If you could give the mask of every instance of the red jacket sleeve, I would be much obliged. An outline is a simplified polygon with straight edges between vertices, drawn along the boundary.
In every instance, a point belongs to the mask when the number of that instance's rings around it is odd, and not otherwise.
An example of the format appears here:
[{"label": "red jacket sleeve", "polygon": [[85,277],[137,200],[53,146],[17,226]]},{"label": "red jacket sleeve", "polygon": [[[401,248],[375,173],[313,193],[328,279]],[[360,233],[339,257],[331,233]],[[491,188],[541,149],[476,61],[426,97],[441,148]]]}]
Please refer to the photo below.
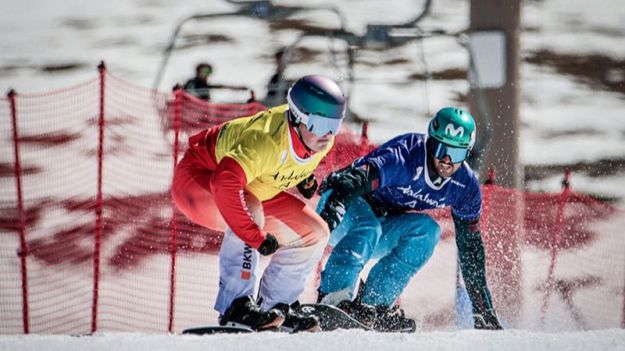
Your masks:
[{"label": "red jacket sleeve", "polygon": [[216,205],[229,228],[243,241],[254,248],[258,248],[264,240],[265,236],[261,231],[257,224],[253,221],[251,213],[248,211],[243,194],[244,188],[247,183],[245,174],[241,166],[233,159],[228,157],[224,157],[219,164],[212,177],[210,182],[210,186],[215,196]]}]

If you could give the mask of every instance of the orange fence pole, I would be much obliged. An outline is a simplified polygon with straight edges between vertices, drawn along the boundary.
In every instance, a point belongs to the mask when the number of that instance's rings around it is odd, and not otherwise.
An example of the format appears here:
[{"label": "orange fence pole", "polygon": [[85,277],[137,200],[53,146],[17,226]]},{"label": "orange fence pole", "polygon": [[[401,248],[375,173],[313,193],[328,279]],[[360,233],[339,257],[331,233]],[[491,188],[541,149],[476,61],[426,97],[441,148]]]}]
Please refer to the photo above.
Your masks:
[{"label": "orange fence pole", "polygon": [[[169,310],[168,331],[173,333],[173,326],[175,306],[175,289],[176,267],[176,259],[178,240],[178,233],[176,213],[176,208],[172,200],[172,212],[171,231],[169,244],[170,260],[170,293]],[[173,164],[174,171],[178,161],[179,147],[179,136],[181,127],[183,96],[183,92],[180,86],[176,86],[174,89],[174,108],[173,112],[174,122]]]},{"label": "orange fence pole", "polygon": [[23,302],[22,306],[23,312],[23,329],[25,334],[29,334],[30,327],[29,322],[29,307],[28,284],[27,264],[26,259],[28,253],[28,249],[25,237],[25,217],[23,199],[21,164],[19,153],[19,137],[17,121],[17,112],[15,98],[16,94],[14,90],[10,90],[7,95],[10,104],[13,132],[14,158],[14,171],[16,180],[17,202],[17,210],[18,220],[17,227],[19,232],[20,242],[20,249],[17,251],[20,258],[22,286],[22,294]]},{"label": "orange fence pole", "polygon": [[100,266],[101,244],[101,238],[103,230],[103,222],[102,218],[103,206],[102,183],[103,158],[104,148],[105,106],[105,85],[106,67],[103,60],[98,67],[100,88],[99,105],[99,113],[98,126],[99,130],[98,149],[97,185],[96,212],[95,237],[94,240],[93,266],[93,289],[92,308],[91,333],[97,332],[97,320],[98,314]]}]

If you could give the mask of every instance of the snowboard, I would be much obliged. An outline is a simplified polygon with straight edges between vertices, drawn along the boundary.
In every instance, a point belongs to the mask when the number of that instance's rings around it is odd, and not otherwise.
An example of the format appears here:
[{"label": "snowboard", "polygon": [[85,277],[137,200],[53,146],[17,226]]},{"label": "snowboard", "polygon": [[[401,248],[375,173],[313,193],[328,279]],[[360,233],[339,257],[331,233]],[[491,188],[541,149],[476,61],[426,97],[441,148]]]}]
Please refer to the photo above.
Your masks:
[{"label": "snowboard", "polygon": [[373,329],[361,323],[342,310],[332,305],[322,304],[302,304],[294,308],[295,311],[303,315],[315,315],[319,317],[322,331],[330,331],[338,329],[356,329],[371,330]]},{"label": "snowboard", "polygon": [[222,326],[216,325],[214,326],[207,326],[191,328],[183,330],[181,334],[192,335],[202,335],[223,334],[227,334],[250,333],[255,331],[250,328],[243,326]]},{"label": "snowboard", "polygon": [[[362,324],[346,313],[335,306],[323,304],[303,304],[294,308],[295,311],[303,315],[315,315],[319,317],[322,331],[332,331],[338,329],[354,329],[373,330]],[[233,334],[241,333],[262,332],[292,332],[289,328],[273,328],[257,331],[245,326],[239,325],[228,325],[224,326],[214,325],[212,326],[205,326],[186,329],[182,331],[182,334],[193,335]]]}]

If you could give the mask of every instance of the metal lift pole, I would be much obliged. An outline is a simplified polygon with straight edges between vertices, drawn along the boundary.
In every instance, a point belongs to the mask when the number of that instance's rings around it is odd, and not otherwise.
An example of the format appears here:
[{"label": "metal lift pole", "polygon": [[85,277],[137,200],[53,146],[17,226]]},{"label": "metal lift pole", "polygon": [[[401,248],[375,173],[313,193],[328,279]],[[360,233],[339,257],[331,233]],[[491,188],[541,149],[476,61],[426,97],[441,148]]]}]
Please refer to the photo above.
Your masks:
[{"label": "metal lift pole", "polygon": [[[497,0],[472,0],[470,14],[471,20],[469,40],[472,46],[473,56],[477,58],[476,69],[480,76],[480,87],[473,88],[470,95],[470,102],[471,110],[476,112],[476,118],[480,118],[478,106],[479,102],[476,90],[482,88],[487,104],[491,107],[492,125],[492,137],[487,150],[481,156],[483,169],[494,168],[497,172],[497,180],[498,184],[515,188],[520,188],[523,177],[519,159],[519,104],[520,98],[519,73],[520,0],[501,1]],[[502,47],[488,46],[491,37],[496,44],[498,35],[502,43]],[[493,68],[493,63],[498,61],[502,63]],[[499,76],[500,78],[489,79],[489,75]],[[484,43],[479,46],[475,43]],[[501,51],[496,54],[492,51]]]},{"label": "metal lift pole", "polygon": [[[478,156],[481,160],[482,177],[486,174],[485,169],[495,169],[497,173],[497,184],[517,189],[522,186],[523,172],[519,157],[519,115],[520,95],[519,72],[520,51],[519,49],[521,0],[471,0],[469,43],[474,61],[471,74],[479,76],[478,86],[473,86],[469,97],[471,110],[475,112],[478,125],[478,138],[484,127],[491,128],[491,137],[487,148]],[[523,199],[519,196],[511,195],[504,199],[498,199],[491,209],[491,213],[496,213],[499,207],[505,206],[512,209],[512,214],[501,223],[505,229],[500,233],[487,233],[485,243],[489,276],[495,284],[491,287],[495,306],[501,319],[512,325],[518,320],[522,303],[521,268],[519,243],[523,232]],[[486,126],[479,113],[480,93],[490,110],[490,125]]]}]

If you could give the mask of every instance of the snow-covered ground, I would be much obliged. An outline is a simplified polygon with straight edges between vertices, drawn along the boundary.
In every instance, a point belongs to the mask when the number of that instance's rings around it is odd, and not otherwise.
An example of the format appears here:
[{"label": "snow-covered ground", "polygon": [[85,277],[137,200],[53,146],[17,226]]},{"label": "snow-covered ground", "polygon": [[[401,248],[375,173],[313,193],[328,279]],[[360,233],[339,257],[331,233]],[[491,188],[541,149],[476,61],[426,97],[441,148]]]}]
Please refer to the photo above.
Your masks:
[{"label": "snow-covered ground", "polygon": [[303,351],[316,350],[335,351],[356,350],[360,351],[379,350],[397,351],[432,350],[442,351],[463,350],[497,351],[544,350],[598,351],[621,350],[625,347],[625,330],[613,329],[608,330],[568,333],[547,333],[520,331],[489,332],[485,331],[439,332],[408,334],[387,334],[358,331],[339,331],[313,334],[305,333],[293,335],[274,333],[211,336],[188,336],[102,333],[91,336],[78,337],[70,336],[10,336],[0,338],[0,351],[32,351],[36,350],[57,351],[108,351],[114,349],[118,351],[159,351],[164,350],[205,351],[209,350],[250,351],[298,350]]}]

